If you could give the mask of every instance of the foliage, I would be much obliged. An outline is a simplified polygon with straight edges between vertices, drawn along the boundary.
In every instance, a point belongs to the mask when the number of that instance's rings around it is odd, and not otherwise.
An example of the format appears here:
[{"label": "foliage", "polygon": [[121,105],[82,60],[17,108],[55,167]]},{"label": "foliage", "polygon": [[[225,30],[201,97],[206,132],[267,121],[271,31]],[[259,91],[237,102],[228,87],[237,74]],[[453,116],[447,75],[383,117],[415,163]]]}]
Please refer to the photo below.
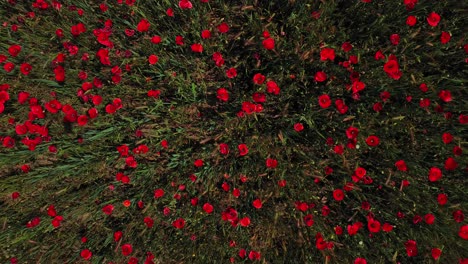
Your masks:
[{"label": "foliage", "polygon": [[211,263],[260,261],[266,263],[468,263],[467,247],[468,229],[463,213],[467,210],[466,190],[468,117],[466,8],[461,1],[426,1],[332,0],[328,1],[200,0],[35,1],[1,1],[0,56],[0,224],[0,261],[24,263]]}]

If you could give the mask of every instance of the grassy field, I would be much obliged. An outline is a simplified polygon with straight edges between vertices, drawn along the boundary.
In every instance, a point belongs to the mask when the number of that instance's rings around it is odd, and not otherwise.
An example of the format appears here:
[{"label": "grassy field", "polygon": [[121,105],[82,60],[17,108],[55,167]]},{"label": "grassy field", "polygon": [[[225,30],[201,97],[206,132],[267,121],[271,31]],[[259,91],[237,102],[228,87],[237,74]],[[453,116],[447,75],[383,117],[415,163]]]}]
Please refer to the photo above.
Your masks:
[{"label": "grassy field", "polygon": [[37,0],[31,1],[5,0],[0,2],[0,251],[0,263],[357,263],[468,263],[468,225],[463,214],[468,210],[467,186],[468,164],[468,71],[467,6],[463,1],[301,0],[173,0],[114,0],[104,1]]}]

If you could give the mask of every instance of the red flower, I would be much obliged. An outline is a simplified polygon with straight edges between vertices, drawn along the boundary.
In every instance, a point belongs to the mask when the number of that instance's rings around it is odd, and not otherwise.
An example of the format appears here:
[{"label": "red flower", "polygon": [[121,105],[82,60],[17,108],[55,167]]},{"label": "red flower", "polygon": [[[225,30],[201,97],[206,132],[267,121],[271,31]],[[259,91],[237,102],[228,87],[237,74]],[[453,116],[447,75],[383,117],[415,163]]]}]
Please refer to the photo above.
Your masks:
[{"label": "red flower", "polygon": [[183,44],[184,46],[184,38],[182,36],[178,35],[178,37],[177,35],[175,39],[176,45],[182,46]]},{"label": "red flower", "polygon": [[381,226],[380,222],[371,218],[371,219],[368,220],[368,228],[371,233],[378,233],[380,230]]},{"label": "red flower", "polygon": [[254,208],[258,209],[262,208],[262,201],[259,199],[255,199],[252,203],[253,207],[256,207]]},{"label": "red flower", "polygon": [[468,240],[468,225],[464,225],[460,227],[459,234],[460,237],[465,240]]},{"label": "red flower", "polygon": [[90,260],[92,256],[92,252],[88,249],[83,249],[80,254],[81,257],[85,260]]},{"label": "red flower", "polygon": [[249,259],[252,260],[260,260],[261,256],[262,255],[258,252],[254,251],[250,251],[249,254]]},{"label": "red flower", "polygon": [[248,227],[249,226],[251,222],[249,217],[245,217],[239,220],[240,225],[244,227]]},{"label": "red flower", "polygon": [[294,124],[294,130],[297,132],[301,132],[304,128],[304,127],[302,123],[298,123]]},{"label": "red flower", "polygon": [[149,63],[152,65],[156,64],[158,61],[158,56],[157,56],[153,54],[149,56],[148,59]]},{"label": "red flower", "polygon": [[149,30],[150,24],[147,19],[141,19],[137,26],[137,30],[140,32],[147,32]]},{"label": "red flower", "polygon": [[438,94],[439,98],[444,102],[447,103],[453,100],[452,96],[450,91],[446,90],[441,90]]},{"label": "red flower", "polygon": [[399,44],[400,40],[400,36],[397,34],[393,34],[390,36],[390,40],[392,44],[396,46],[397,45]]},{"label": "red flower", "polygon": [[447,159],[444,164],[445,169],[449,171],[455,170],[458,166],[458,164],[455,160],[454,158],[451,157],[447,158]]},{"label": "red flower", "polygon": [[121,246],[121,251],[124,256],[127,256],[131,254],[133,250],[132,245],[128,244],[125,244]]},{"label": "red flower", "polygon": [[464,215],[462,210],[457,210],[452,213],[452,215],[454,220],[458,223],[460,223],[464,221]]},{"label": "red flower", "polygon": [[276,168],[278,163],[276,159],[267,158],[266,161],[266,167],[269,168]]},{"label": "red flower", "polygon": [[108,215],[111,215],[114,209],[114,206],[111,204],[107,204],[109,205],[105,205],[102,209],[103,212]]},{"label": "red flower", "polygon": [[442,176],[442,173],[440,169],[436,167],[431,167],[429,173],[429,180],[430,182],[434,182],[440,180]]},{"label": "red flower", "polygon": [[172,222],[173,227],[177,228],[178,229],[182,229],[185,225],[185,220],[183,218],[179,218]]},{"label": "red flower", "polygon": [[179,1],[179,7],[182,9],[191,9],[193,7],[191,2],[188,0],[183,0]]},{"label": "red flower", "polygon": [[271,94],[278,95],[280,91],[280,89],[277,84],[276,82],[270,80],[266,83],[267,87],[267,92]]},{"label": "red flower", "polygon": [[31,65],[27,63],[23,63],[22,65],[21,63],[20,69],[21,73],[25,75],[29,75],[30,71],[31,73],[32,67]]},{"label": "red flower", "polygon": [[444,31],[441,33],[440,40],[442,44],[446,44],[450,41],[451,37],[450,33]]},{"label": "red flower", "polygon": [[227,89],[223,88],[219,88],[217,91],[217,97],[220,101],[227,102],[229,99],[229,94]]},{"label": "red flower", "polygon": [[387,223],[384,223],[384,224],[382,228],[383,231],[385,232],[389,232],[393,230],[393,226]]},{"label": "red flower", "polygon": [[197,167],[202,167],[204,164],[203,160],[199,159],[198,159],[194,161],[194,166]]},{"label": "red flower", "polygon": [[440,15],[434,12],[432,12],[428,15],[427,20],[428,24],[433,27],[436,27],[440,21]]},{"label": "red flower", "polygon": [[273,50],[275,47],[275,43],[274,39],[270,38],[265,38],[267,39],[263,40],[262,44],[265,49],[269,50]]},{"label": "red flower", "polygon": [[355,127],[351,126],[346,130],[346,135],[348,139],[356,139],[359,133],[359,129]]},{"label": "red flower", "polygon": [[206,203],[203,205],[203,209],[206,213],[211,214],[213,211],[213,207],[210,203]]},{"label": "red flower", "polygon": [[154,198],[161,198],[164,194],[165,193],[163,189],[156,189],[154,192]]},{"label": "red flower", "polygon": [[247,145],[245,144],[239,144],[238,146],[239,154],[240,156],[244,156],[248,154],[249,151]]},{"label": "red flower", "polygon": [[225,143],[221,143],[219,146],[219,150],[222,155],[227,155],[229,152],[229,146]]},{"label": "red flower", "polygon": [[119,241],[122,237],[123,233],[121,231],[118,231],[114,232],[114,236],[113,234],[114,240],[115,242]]},{"label": "red flower", "polygon": [[154,224],[154,220],[150,217],[145,217],[144,220],[145,225],[149,228],[152,228]]},{"label": "red flower", "polygon": [[306,225],[307,226],[309,227],[313,225],[314,223],[313,216],[310,214],[306,214],[308,215],[305,215],[303,219]]},{"label": "red flower", "polygon": [[347,42],[344,42],[342,45],[342,49],[344,52],[348,52],[352,50],[353,46],[352,47],[351,43]]},{"label": "red flower", "polygon": [[396,162],[395,161],[395,165],[399,171],[405,171],[409,170],[407,168],[407,166],[404,160],[400,160]]},{"label": "red flower", "polygon": [[230,69],[226,70],[226,76],[231,79],[236,77],[237,75],[237,70],[234,68],[228,68]]},{"label": "red flower", "polygon": [[201,44],[197,43],[191,45],[191,50],[194,52],[198,53],[202,53],[203,51],[203,46]]},{"label": "red flower", "polygon": [[429,213],[430,214],[426,214],[424,217],[424,221],[428,224],[431,225],[433,224],[435,220],[435,216],[434,215]]},{"label": "red flower", "polygon": [[333,191],[333,198],[337,201],[342,201],[344,198],[344,194],[343,190],[339,189],[337,189]]},{"label": "red flower", "polygon": [[407,17],[406,23],[407,25],[412,27],[413,26],[417,23],[417,18],[415,16],[411,16],[411,15]]},{"label": "red flower", "polygon": [[229,27],[227,23],[224,22],[217,26],[219,32],[222,33],[227,33],[229,31]]},{"label": "red flower", "polygon": [[258,73],[254,75],[253,78],[253,82],[258,85],[259,85],[263,84],[266,78],[265,76],[260,73]]},{"label": "red flower", "polygon": [[367,264],[367,263],[366,259],[358,257],[358,258],[355,259],[354,264]]},{"label": "red flower", "polygon": [[440,206],[441,205],[445,205],[447,203],[448,199],[447,195],[445,194],[438,194],[437,199],[437,200]]},{"label": "red flower", "polygon": [[417,256],[418,252],[417,245],[416,241],[412,240],[408,240],[408,241],[404,243],[406,250],[408,256],[411,257]]},{"label": "red flower", "polygon": [[322,71],[318,71],[315,75],[315,81],[319,82],[323,82],[326,81],[327,77],[327,75]]},{"label": "red flower", "polygon": [[168,8],[166,11],[166,14],[171,17],[174,17],[174,12],[172,8]]},{"label": "red flower", "polygon": [[4,70],[9,73],[9,72],[13,71],[13,70],[15,66],[15,64],[11,62],[8,62],[4,64]]},{"label": "red flower", "polygon": [[321,61],[331,60],[332,62],[335,58],[335,50],[331,48],[323,48],[320,53]]},{"label": "red flower", "polygon": [[434,248],[431,250],[431,254],[434,259],[434,260],[438,260],[439,259],[442,252],[439,248]]},{"label": "red flower", "polygon": [[211,32],[208,30],[203,30],[201,33],[201,37],[204,39],[209,39],[211,36]]},{"label": "red flower", "polygon": [[325,109],[326,108],[330,107],[331,105],[331,100],[329,96],[330,95],[324,94],[320,96],[319,96],[318,100],[320,107]]},{"label": "red flower", "polygon": [[17,57],[20,52],[21,52],[22,48],[20,45],[18,45],[14,44],[16,45],[11,45],[8,49],[9,54],[13,57]]},{"label": "red flower", "polygon": [[380,141],[378,137],[374,135],[369,136],[366,140],[366,144],[371,147],[374,147],[379,145]]}]

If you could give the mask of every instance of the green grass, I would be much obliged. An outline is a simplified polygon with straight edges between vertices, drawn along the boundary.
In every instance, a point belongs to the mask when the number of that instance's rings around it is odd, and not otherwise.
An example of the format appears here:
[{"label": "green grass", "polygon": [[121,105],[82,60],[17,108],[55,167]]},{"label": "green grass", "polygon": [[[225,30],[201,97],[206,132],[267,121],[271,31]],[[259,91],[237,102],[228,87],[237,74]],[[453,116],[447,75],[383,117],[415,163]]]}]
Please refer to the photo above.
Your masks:
[{"label": "green grass", "polygon": [[[261,263],[353,263],[359,256],[369,263],[466,263],[468,242],[459,235],[467,220],[455,221],[454,212],[467,212],[466,190],[468,129],[464,116],[468,115],[466,5],[456,1],[418,2],[411,11],[400,1],[374,1],[367,3],[356,0],[311,1],[211,0],[207,2],[192,0],[193,9],[180,9],[177,1],[137,1],[132,5],[108,0],[108,10],[102,13],[99,2],[63,0],[61,8],[40,10],[23,1],[0,2],[0,54],[7,58],[0,64],[0,83],[10,87],[0,86],[0,103],[5,107],[0,117],[0,263],[7,263],[16,258],[19,263],[86,263],[81,254],[86,248],[92,252],[91,263],[105,263],[146,263],[148,251],[154,255],[153,263],[251,263],[250,251],[260,252]],[[64,121],[65,112],[51,113],[44,106],[54,98],[76,110],[76,116],[88,116],[87,125]],[[107,47],[98,42],[92,30],[103,29],[105,21],[112,21],[109,54],[110,65],[101,64],[96,52]],[[402,76],[397,80],[390,78],[383,69],[391,54],[396,57]],[[28,121],[49,130],[47,136],[31,132],[19,135],[15,127]],[[233,225],[221,217],[229,207],[238,212],[237,220],[250,217],[250,226]],[[255,84],[252,77],[259,72],[279,86],[279,94],[269,94],[266,83]],[[57,82],[53,73],[58,53],[64,54],[65,82]],[[393,231],[370,233],[368,226],[370,213],[379,223],[393,226]],[[132,167],[116,149],[125,144],[138,164]],[[354,147],[349,147],[346,131],[351,125],[359,130]],[[418,255],[409,257],[404,246],[409,239],[417,241]],[[443,177],[434,183],[428,180],[430,167],[440,167]],[[248,114],[242,108],[244,101],[262,105],[263,110]],[[335,49],[335,60],[322,61],[320,53],[323,47]],[[47,210],[51,204],[63,219],[55,228]],[[275,40],[274,50],[268,50],[262,45],[264,30]],[[367,171],[366,181],[353,182],[352,176],[359,166]],[[111,115],[105,111],[115,98],[122,99],[122,107]],[[437,26],[431,27],[425,19],[432,12],[440,13],[441,19]],[[33,104],[43,107],[44,118],[29,117]],[[96,77],[104,85],[80,92],[84,82],[93,82]],[[87,30],[78,36],[71,36],[71,26],[83,23]],[[137,25],[143,17],[150,22],[149,32],[137,32]],[[331,107],[322,108],[317,98],[325,93],[331,97]],[[319,250],[316,243],[319,232],[332,248]],[[350,88],[356,77],[366,87],[355,95]],[[342,201],[334,200],[333,190],[350,188]],[[217,98],[218,88],[228,89],[229,98],[226,103]],[[21,140],[41,138],[34,150],[30,150]],[[365,142],[370,135],[377,135],[381,143],[373,148]],[[349,235],[348,227],[360,221],[363,225],[356,235]],[[20,65],[26,62],[33,66],[29,75],[21,74]],[[9,49],[15,43],[22,47],[17,57],[10,56]],[[266,94],[265,102],[255,103],[252,97],[255,92]],[[134,252],[125,257],[120,247],[131,243]],[[216,51],[222,55],[225,64],[216,66],[213,55]],[[326,72],[327,80],[319,83],[314,77],[317,71]],[[452,38],[445,45],[440,42],[441,32],[449,32]],[[19,92],[29,92],[29,98],[23,105],[18,102]],[[229,145],[229,154],[223,156],[218,149],[221,142]],[[394,164],[403,159],[409,170],[400,172]],[[339,98],[349,109],[341,114],[335,103]],[[116,180],[118,172],[130,177],[128,185]],[[450,156],[459,165],[452,170],[444,165]],[[2,144],[8,136],[15,140],[15,146],[9,149]],[[413,28],[405,24],[410,14],[419,20]],[[443,250],[438,261],[430,255],[434,247]],[[391,34],[400,34],[400,43],[394,46],[389,39]],[[40,224],[32,228],[25,227],[34,217],[40,217]],[[191,52],[193,43],[203,44],[203,53]],[[448,196],[447,205],[438,204],[437,197],[442,193]],[[184,228],[176,229],[172,223],[182,217],[185,221]],[[114,66],[121,70],[119,83],[112,79]],[[443,90],[450,91],[452,100],[444,101],[439,94]],[[144,144],[150,151],[138,154],[131,151]],[[267,168],[266,159],[277,159],[277,168]],[[239,144],[247,144],[248,155],[239,155]],[[147,60],[150,54],[158,55],[158,62],[151,66]],[[107,216],[101,208],[110,204],[114,206],[112,214]],[[224,22],[230,26],[228,32],[220,33],[217,27]],[[229,79],[225,72],[230,68],[237,69],[237,76]],[[454,136],[450,144],[442,141],[443,132]],[[262,208],[256,210],[251,204],[257,198],[263,202]],[[433,224],[426,223],[423,217],[428,214],[436,216]],[[202,39],[201,30],[211,30],[211,39]],[[75,56],[63,45],[67,42],[78,50]],[[202,209],[206,202],[214,206],[210,215]],[[160,90],[159,98],[148,97],[149,90]],[[344,153],[338,156],[333,149],[337,145],[344,146]],[[145,225],[145,216],[155,220],[152,229]],[[103,99],[101,104],[93,105],[91,98],[98,95]],[[16,65],[10,73],[3,68],[8,61]],[[420,106],[421,99],[429,99],[431,103],[427,109]],[[304,217],[311,214],[314,224],[307,227]],[[347,41],[354,47],[347,53],[341,47]],[[156,188],[166,192],[162,198],[154,198]],[[161,35],[161,44],[152,44],[151,37]],[[175,45],[177,35],[183,36],[185,45]],[[90,119],[90,108],[97,108],[98,116]],[[122,239],[114,241],[115,231],[123,231]],[[301,212],[298,203],[307,203],[310,208]],[[377,61],[374,57],[380,49],[385,58]],[[203,167],[193,166],[196,159],[204,160]],[[375,103],[382,103],[382,111],[372,110]],[[297,122],[304,126],[303,131],[294,131]],[[57,28],[63,29],[64,38],[56,36]],[[80,72],[87,72],[87,80],[79,79]],[[174,10],[174,18],[166,14],[168,7]],[[351,59],[357,57],[357,63],[344,67]],[[363,209],[362,202],[370,202],[370,210]],[[344,231],[340,236],[334,231],[339,225]],[[243,248],[247,253],[245,259],[238,256]],[[427,93],[419,88],[422,83],[427,84]],[[125,30],[135,30],[133,36],[127,36]],[[21,169],[24,164],[31,168],[27,173]],[[334,169],[330,176],[325,173],[327,167]],[[13,192],[19,192],[20,198],[12,199]],[[320,12],[320,18],[313,18],[315,10]],[[56,146],[57,152],[48,151],[50,146]],[[421,223],[413,223],[418,216],[422,217]],[[462,154],[456,153],[455,147],[461,148]],[[4,101],[5,91],[11,99]]]}]

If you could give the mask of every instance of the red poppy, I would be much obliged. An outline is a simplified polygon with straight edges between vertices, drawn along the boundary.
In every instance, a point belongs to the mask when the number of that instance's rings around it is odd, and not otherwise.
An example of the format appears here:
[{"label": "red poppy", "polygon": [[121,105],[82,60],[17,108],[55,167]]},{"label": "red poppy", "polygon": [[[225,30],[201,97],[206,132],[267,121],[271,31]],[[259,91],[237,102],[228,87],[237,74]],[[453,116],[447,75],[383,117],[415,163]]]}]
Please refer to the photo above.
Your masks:
[{"label": "red poppy", "polygon": [[31,73],[32,67],[31,65],[27,63],[23,63],[22,65],[21,63],[20,69],[21,73],[25,75],[29,75],[30,71]]},{"label": "red poppy", "polygon": [[411,15],[407,17],[406,22],[407,25],[412,27],[413,26],[417,23],[417,18],[414,16]]},{"label": "red poppy", "polygon": [[150,24],[147,19],[141,19],[137,26],[137,30],[140,32],[147,32],[149,30]]},{"label": "red poppy", "polygon": [[213,205],[210,204],[210,203],[206,203],[203,205],[203,209],[206,213],[211,214],[213,211],[213,207],[214,209]]},{"label": "red poppy", "polygon": [[449,171],[455,170],[458,166],[458,164],[455,160],[454,158],[450,157],[448,157],[445,162],[444,164],[444,168]]},{"label": "red poppy", "polygon": [[224,22],[217,26],[219,32],[222,33],[227,33],[229,31],[229,27],[227,23]]},{"label": "red poppy", "polygon": [[428,15],[427,20],[428,24],[433,27],[436,27],[440,21],[440,15],[434,12],[432,12]]},{"label": "red poppy", "polygon": [[325,109],[326,108],[330,107],[331,105],[331,100],[329,96],[330,95],[324,94],[320,96],[319,96],[318,100],[320,107]]},{"label": "red poppy", "polygon": [[273,50],[275,47],[275,42],[273,38],[267,38],[263,40],[262,44],[265,49],[269,50]]},{"label": "red poppy", "polygon": [[354,261],[354,264],[367,264],[367,263],[366,259],[358,257],[358,259],[357,257]]},{"label": "red poppy", "polygon": [[250,251],[249,254],[249,259],[252,260],[260,260],[261,258],[261,254],[258,252],[254,251]]},{"label": "red poppy", "polygon": [[266,77],[260,73],[258,73],[253,76],[253,82],[258,85],[260,85],[264,83],[266,79]]},{"label": "red poppy", "polygon": [[153,54],[149,56],[148,59],[149,63],[152,65],[156,64],[158,61],[158,56],[157,56]]},{"label": "red poppy", "polygon": [[249,226],[251,222],[249,217],[245,217],[239,220],[240,225],[244,227],[248,227]]},{"label": "red poppy", "polygon": [[245,144],[239,144],[238,146],[239,154],[240,156],[244,156],[248,154],[249,151],[247,145]]},{"label": "red poppy", "polygon": [[429,213],[430,214],[426,214],[424,217],[424,221],[428,224],[431,225],[433,224],[435,220],[435,216],[434,215]]},{"label": "red poppy", "polygon": [[229,152],[229,148],[228,144],[224,143],[221,143],[219,146],[219,150],[222,155],[227,155]]},{"label": "red poppy", "polygon": [[88,249],[83,249],[80,254],[81,257],[85,260],[90,260],[92,256],[92,252]]},{"label": "red poppy", "polygon": [[439,259],[442,252],[439,248],[433,248],[431,251],[431,256],[435,259],[433,260],[437,260]]},{"label": "red poppy", "polygon": [[371,147],[374,147],[379,145],[380,141],[378,137],[374,135],[369,136],[366,140],[366,144]]},{"label": "red poppy", "polygon": [[304,129],[304,125],[301,123],[298,123],[294,124],[294,129],[296,132],[300,132]]},{"label": "red poppy", "polygon": [[444,31],[441,33],[440,40],[442,44],[446,44],[450,41],[451,37],[450,33]]},{"label": "red poppy", "polygon": [[408,256],[411,257],[417,256],[418,252],[417,246],[417,242],[414,240],[408,240],[408,241],[404,243],[406,250]]},{"label": "red poppy", "polygon": [[13,57],[17,57],[21,51],[22,49],[23,48],[19,45],[13,44],[15,45],[11,45],[8,49],[8,53]]},{"label": "red poppy", "polygon": [[109,205],[105,205],[102,209],[103,212],[108,215],[111,215],[114,209],[114,206],[111,204],[107,204]]},{"label": "red poppy", "polygon": [[327,77],[327,75],[322,71],[318,71],[315,75],[314,79],[316,79],[314,80],[318,82],[322,82],[326,81]]},{"label": "red poppy", "polygon": [[219,88],[217,91],[217,97],[220,101],[227,102],[229,99],[229,94],[227,89],[223,88]]},{"label": "red poppy", "polygon": [[152,228],[154,224],[154,220],[150,217],[145,217],[144,220],[145,225],[149,228]]},{"label": "red poppy", "polygon": [[163,189],[156,189],[154,192],[154,198],[161,198],[165,193]]},{"label": "red poppy", "polygon": [[193,7],[192,3],[188,0],[180,0],[179,3],[179,7],[182,9],[191,9]]},{"label": "red poppy", "polygon": [[178,228],[176,229],[180,229],[184,228],[185,224],[185,220],[183,218],[179,218],[172,222],[173,227]]},{"label": "red poppy", "polygon": [[257,210],[258,209],[262,208],[262,204],[263,205],[261,200],[260,199],[256,199],[252,202],[253,208],[254,206]]},{"label": "red poppy", "polygon": [[267,158],[266,161],[266,167],[269,168],[276,168],[278,164],[277,160],[275,159]]},{"label": "red poppy", "polygon": [[429,181],[434,182],[440,180],[442,176],[442,173],[440,169],[436,167],[431,167],[429,171]]},{"label": "red poppy", "polygon": [[441,205],[445,205],[447,203],[448,199],[447,195],[445,194],[438,194],[437,199],[437,200],[440,206]]},{"label": "red poppy", "polygon": [[405,171],[405,173],[408,169],[406,164],[404,160],[400,160],[396,162],[395,161],[395,165],[399,171]]},{"label": "red poppy", "polygon": [[335,58],[335,50],[331,48],[323,48],[320,53],[321,61],[331,60],[332,62]]},{"label": "red poppy", "polygon": [[337,189],[333,191],[333,198],[337,201],[342,201],[344,198],[344,194],[343,190],[339,189]]},{"label": "red poppy", "polygon": [[129,256],[133,251],[132,245],[130,244],[125,244],[121,246],[121,251],[124,256]]},{"label": "red poppy", "polygon": [[175,39],[176,45],[183,46],[184,44],[184,38],[182,36],[178,35]]},{"label": "red poppy", "polygon": [[237,70],[234,68],[230,68],[226,70],[226,76],[231,79],[236,77],[237,75]]},{"label": "red poppy", "polygon": [[191,50],[194,52],[198,53],[202,53],[203,51],[203,46],[201,44],[197,43],[191,45]]},{"label": "red poppy", "polygon": [[390,40],[393,46],[394,44],[395,46],[399,44],[400,40],[400,36],[397,34],[393,34],[390,36]]},{"label": "red poppy", "polygon": [[468,240],[468,225],[464,225],[460,227],[459,232],[460,233],[458,233],[461,238],[465,240]]},{"label": "red poppy", "polygon": [[277,84],[277,83],[271,80],[266,83],[267,87],[267,92],[271,94],[278,95],[280,91],[280,89]]},{"label": "red poppy", "polygon": [[197,167],[201,167],[205,164],[204,163],[202,159],[198,159],[194,161],[194,166]]}]

